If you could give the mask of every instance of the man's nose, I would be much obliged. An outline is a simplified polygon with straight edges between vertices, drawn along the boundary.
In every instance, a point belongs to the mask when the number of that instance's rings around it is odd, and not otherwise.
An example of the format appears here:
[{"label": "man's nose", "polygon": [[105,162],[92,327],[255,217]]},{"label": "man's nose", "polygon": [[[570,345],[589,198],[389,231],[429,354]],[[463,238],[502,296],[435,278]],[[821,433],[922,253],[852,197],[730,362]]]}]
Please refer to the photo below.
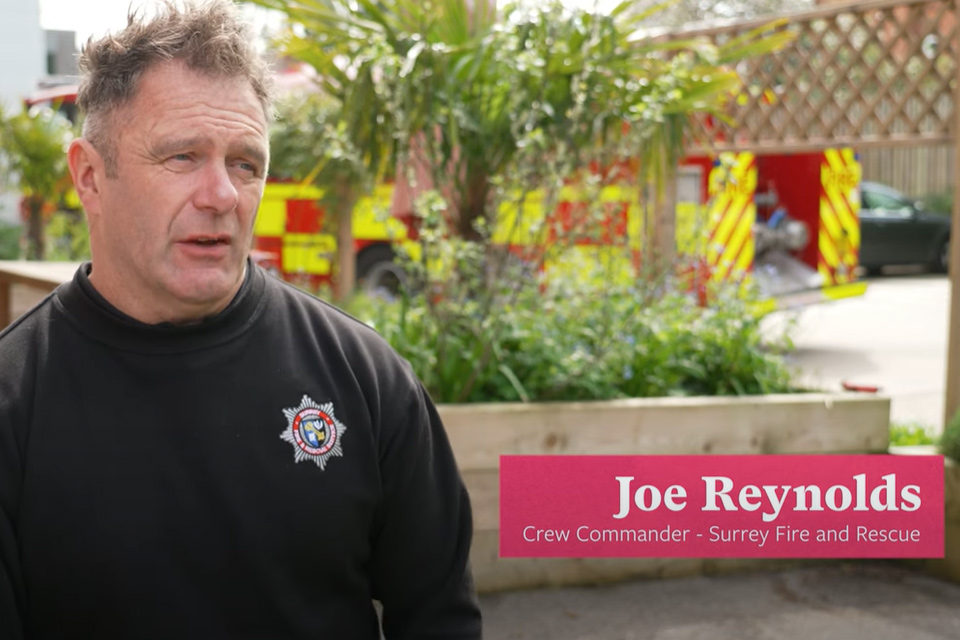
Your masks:
[{"label": "man's nose", "polygon": [[233,210],[238,205],[238,191],[232,180],[226,165],[219,163],[209,163],[203,170],[203,175],[201,184],[197,191],[195,198],[195,206],[201,210],[216,214],[226,213]]}]

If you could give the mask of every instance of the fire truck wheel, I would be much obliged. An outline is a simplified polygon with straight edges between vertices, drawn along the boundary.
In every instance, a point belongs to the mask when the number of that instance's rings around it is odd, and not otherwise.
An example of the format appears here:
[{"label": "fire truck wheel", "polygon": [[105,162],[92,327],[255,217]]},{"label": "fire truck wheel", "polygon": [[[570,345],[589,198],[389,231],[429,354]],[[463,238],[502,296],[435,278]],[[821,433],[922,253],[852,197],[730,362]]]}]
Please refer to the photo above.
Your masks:
[{"label": "fire truck wheel", "polygon": [[399,294],[406,286],[406,275],[402,269],[394,263],[378,263],[371,270],[363,282],[364,288],[368,291],[386,293],[392,296]]},{"label": "fire truck wheel", "polygon": [[403,269],[394,261],[394,251],[388,246],[376,245],[367,248],[358,255],[357,262],[357,277],[360,284],[368,291],[379,291],[394,295],[400,292],[407,284],[407,276]]}]

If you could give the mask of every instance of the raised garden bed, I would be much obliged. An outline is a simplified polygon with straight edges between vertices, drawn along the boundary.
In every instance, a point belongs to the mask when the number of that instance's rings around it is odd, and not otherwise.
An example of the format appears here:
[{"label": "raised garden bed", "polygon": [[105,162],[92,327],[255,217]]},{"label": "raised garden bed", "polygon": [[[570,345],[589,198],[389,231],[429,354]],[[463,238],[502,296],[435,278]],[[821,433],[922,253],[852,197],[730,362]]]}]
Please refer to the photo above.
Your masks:
[{"label": "raised garden bed", "polygon": [[739,397],[660,398],[576,403],[440,405],[441,413],[473,502],[475,534],[471,559],[478,589],[484,591],[609,582],[631,578],[673,576],[782,566],[798,563],[778,560],[648,559],[499,559],[499,456],[511,454],[552,454],[631,455],[885,453],[888,446],[890,401],[888,397],[853,394],[789,394]]}]

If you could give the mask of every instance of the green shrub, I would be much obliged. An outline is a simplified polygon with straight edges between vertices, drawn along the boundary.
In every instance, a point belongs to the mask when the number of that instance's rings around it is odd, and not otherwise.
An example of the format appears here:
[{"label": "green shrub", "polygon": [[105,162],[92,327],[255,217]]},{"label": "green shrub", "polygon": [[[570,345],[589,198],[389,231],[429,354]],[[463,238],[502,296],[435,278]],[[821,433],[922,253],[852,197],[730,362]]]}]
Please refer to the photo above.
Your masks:
[{"label": "green shrub", "polygon": [[[787,333],[774,344],[764,341],[760,321],[746,287],[714,291],[708,308],[699,307],[682,282],[673,279],[674,269],[651,270],[631,263],[632,250],[627,240],[605,246],[602,261],[576,249],[577,234],[557,235],[540,254],[524,257],[489,246],[486,229],[478,228],[479,242],[452,237],[447,226],[444,201],[434,192],[419,197],[415,208],[420,219],[417,260],[400,258],[411,283],[418,283],[394,300],[374,300],[359,294],[347,310],[376,329],[409,362],[437,402],[560,401],[599,400],[634,397],[762,394],[794,391],[791,374],[781,354],[791,346]],[[544,271],[540,267],[552,257],[566,266]],[[603,212],[603,203],[595,199],[587,211]]]},{"label": "green shrub", "polygon": [[480,301],[429,300],[422,292],[390,301],[357,296],[349,310],[381,333],[410,362],[437,402],[558,401],[594,400],[632,397],[763,394],[793,391],[792,377],[779,352],[789,344],[768,345],[762,342],[759,321],[745,302],[732,297],[720,300],[709,308],[699,308],[691,298],[680,293],[667,293],[654,298],[637,289],[608,287],[601,291],[572,291],[570,287],[540,289],[534,287],[521,290],[514,298],[497,306],[495,313],[484,313]]},{"label": "green shrub", "polygon": [[[447,33],[431,13],[428,31],[403,35],[395,26],[418,28],[422,3],[408,5],[415,16],[348,3],[333,2],[344,10],[310,22],[310,29],[327,29],[356,73],[354,85],[331,96],[337,136],[351,144],[304,148],[304,131],[324,132],[306,108],[292,114],[274,141],[294,152],[281,165],[292,175],[315,172],[335,159],[380,157],[383,133],[389,134],[391,157],[418,189],[413,209],[415,233],[402,249],[410,290],[391,302],[374,303],[360,295],[346,305],[349,312],[373,325],[411,364],[437,402],[597,400],[640,396],[757,394],[792,390],[791,376],[779,354],[761,341],[759,320],[744,299],[722,296],[704,310],[671,278],[679,269],[656,232],[655,212],[669,181],[666,168],[675,166],[696,113],[723,112],[729,90],[736,86],[735,59],[782,47],[790,37],[750,37],[712,51],[701,43],[687,55],[649,55],[632,40],[637,25],[564,8],[557,1],[507,9],[501,25],[481,20],[466,41],[464,30]],[[330,51],[310,57],[323,78],[330,75]],[[356,105],[371,106],[384,117],[356,118]],[[355,9],[370,30],[356,38]],[[297,45],[298,52],[313,50],[324,35]],[[411,55],[406,40],[425,44],[422,54]]]},{"label": "green shrub", "polygon": [[948,423],[945,428],[941,436],[939,444],[939,450],[945,457],[953,459],[955,461],[960,462],[960,411],[958,411]]},{"label": "green shrub", "polygon": [[86,260],[90,259],[89,237],[87,228],[82,211],[59,211],[52,216],[46,227],[46,232],[48,244],[46,252],[46,259],[57,261],[73,261]]},{"label": "green shrub", "polygon": [[928,194],[922,198],[924,210],[928,212],[950,215],[952,211],[953,203],[953,195],[952,191]]},{"label": "green shrub", "polygon": [[14,260],[20,258],[20,239],[22,230],[20,226],[12,224],[0,222],[0,259],[5,260]]},{"label": "green shrub", "polygon": [[891,423],[890,428],[890,446],[907,446],[930,445],[936,444],[936,438],[931,435],[930,431],[926,426],[915,423]]}]

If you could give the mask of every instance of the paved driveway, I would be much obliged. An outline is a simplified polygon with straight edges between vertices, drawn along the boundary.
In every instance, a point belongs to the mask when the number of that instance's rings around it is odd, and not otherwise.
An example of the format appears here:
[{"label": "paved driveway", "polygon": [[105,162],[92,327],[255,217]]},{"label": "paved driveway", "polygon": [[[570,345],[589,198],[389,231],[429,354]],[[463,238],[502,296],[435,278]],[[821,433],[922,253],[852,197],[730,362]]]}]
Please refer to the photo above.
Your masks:
[{"label": "paved driveway", "polygon": [[558,589],[483,596],[486,640],[534,639],[555,640],[954,640],[960,638],[960,585],[939,581],[896,564],[863,562],[768,573],[637,582],[610,587]]},{"label": "paved driveway", "polygon": [[790,360],[801,371],[801,380],[809,386],[839,392],[844,381],[881,387],[881,392],[891,397],[891,420],[902,423],[913,422],[941,431],[943,423],[950,283],[946,276],[903,271],[871,279],[865,296],[809,308],[793,316],[796,323],[793,333],[796,349]]}]

